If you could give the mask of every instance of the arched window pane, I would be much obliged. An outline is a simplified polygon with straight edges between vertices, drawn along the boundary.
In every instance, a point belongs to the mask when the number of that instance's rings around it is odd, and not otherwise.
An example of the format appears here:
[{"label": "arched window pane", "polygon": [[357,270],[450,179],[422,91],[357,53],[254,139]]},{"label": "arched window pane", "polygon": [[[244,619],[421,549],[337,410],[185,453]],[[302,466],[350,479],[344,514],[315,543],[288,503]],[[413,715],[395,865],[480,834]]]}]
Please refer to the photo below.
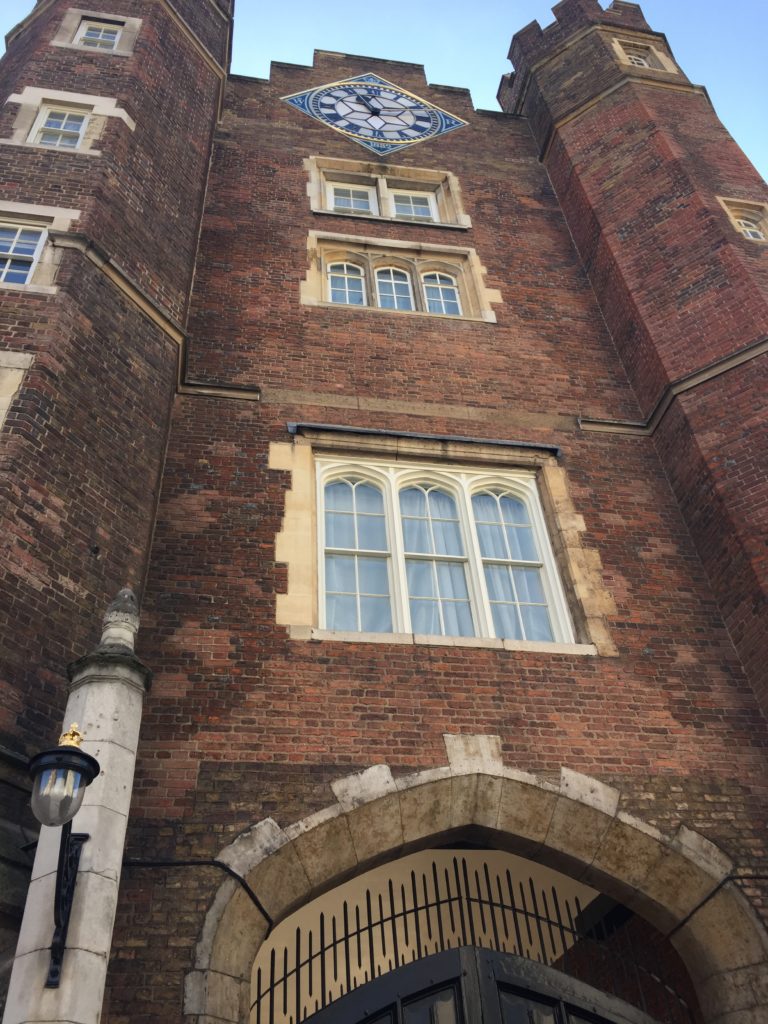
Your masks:
[{"label": "arched window pane", "polygon": [[457,316],[461,315],[458,287],[454,278],[444,274],[435,272],[423,275],[423,282],[428,311],[432,313]]},{"label": "arched window pane", "polygon": [[410,278],[406,272],[393,268],[384,268],[376,271],[376,277],[379,307],[384,308],[402,310],[414,310]]},{"label": "arched window pane", "polygon": [[[485,580],[496,636],[530,640],[553,640],[553,634],[542,581],[540,561],[526,504],[514,495],[485,492],[473,496],[472,504],[478,540],[483,561]],[[521,563],[535,563],[532,567]]]},{"label": "arched window pane", "polygon": [[365,305],[365,291],[363,271],[360,267],[349,263],[335,263],[328,266],[328,272],[330,301],[337,304]]},{"label": "arched window pane", "polygon": [[371,484],[352,477],[345,480],[331,482],[325,486],[325,519],[326,541],[325,568],[326,602],[326,624],[329,629],[348,631],[392,632],[389,568],[389,554],[383,496],[380,490]]},{"label": "arched window pane", "polygon": [[406,557],[406,573],[413,632],[443,635],[471,636],[475,633],[467,582],[465,555],[456,502],[451,495],[439,489],[426,487],[407,487],[400,492],[403,535],[406,555],[423,557]]}]

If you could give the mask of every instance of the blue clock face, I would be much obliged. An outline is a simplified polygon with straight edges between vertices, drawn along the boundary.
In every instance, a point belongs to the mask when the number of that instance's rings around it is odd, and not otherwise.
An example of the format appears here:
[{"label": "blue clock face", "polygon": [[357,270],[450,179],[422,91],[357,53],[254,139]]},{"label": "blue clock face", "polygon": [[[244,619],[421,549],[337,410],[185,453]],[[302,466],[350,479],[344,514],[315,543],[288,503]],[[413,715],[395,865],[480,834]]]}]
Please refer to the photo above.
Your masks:
[{"label": "blue clock face", "polygon": [[363,75],[284,97],[288,103],[379,154],[387,154],[426,139],[433,138],[466,124],[463,120],[396,86],[374,75]]}]

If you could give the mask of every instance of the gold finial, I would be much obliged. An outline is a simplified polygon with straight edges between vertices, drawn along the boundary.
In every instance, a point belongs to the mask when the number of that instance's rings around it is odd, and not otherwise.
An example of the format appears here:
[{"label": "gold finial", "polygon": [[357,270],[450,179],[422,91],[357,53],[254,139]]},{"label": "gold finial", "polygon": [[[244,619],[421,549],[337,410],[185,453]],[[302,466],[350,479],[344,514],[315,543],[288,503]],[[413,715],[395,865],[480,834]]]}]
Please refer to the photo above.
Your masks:
[{"label": "gold finial", "polygon": [[83,737],[79,730],[77,723],[72,723],[68,731],[64,732],[60,737],[59,742],[59,746],[65,746],[80,747]]}]

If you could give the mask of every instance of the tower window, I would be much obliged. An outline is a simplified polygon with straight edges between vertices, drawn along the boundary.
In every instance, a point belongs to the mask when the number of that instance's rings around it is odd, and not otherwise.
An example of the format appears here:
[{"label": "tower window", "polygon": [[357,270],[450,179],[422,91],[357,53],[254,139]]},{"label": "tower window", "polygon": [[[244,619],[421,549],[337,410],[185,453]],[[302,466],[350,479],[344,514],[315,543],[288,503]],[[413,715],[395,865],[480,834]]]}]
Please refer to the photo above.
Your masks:
[{"label": "tower window", "polygon": [[134,51],[136,39],[140,31],[142,22],[140,18],[113,16],[110,11],[86,10],[73,7],[66,10],[57,31],[51,41],[52,46],[72,48],[121,57],[130,56]]},{"label": "tower window", "polygon": [[635,50],[630,50],[627,54],[627,62],[634,66],[647,68],[651,66],[647,57],[642,53]]},{"label": "tower window", "polygon": [[321,460],[319,484],[322,510],[321,564],[323,601],[320,613],[322,628],[343,632],[408,633],[429,636],[482,637],[547,643],[574,639],[548,537],[533,474],[525,471],[489,474],[468,470]]},{"label": "tower window", "polygon": [[77,45],[88,48],[105,51],[114,51],[117,47],[122,27],[119,23],[90,20],[84,19],[80,24],[73,41]]},{"label": "tower window", "polygon": [[754,217],[743,216],[736,219],[737,225],[745,237],[754,240],[765,240],[765,235],[758,219]]},{"label": "tower window", "polygon": [[0,223],[0,282],[6,284],[25,285],[30,281],[44,244],[46,233],[43,229],[8,223]]},{"label": "tower window", "polygon": [[768,203],[756,202],[734,199],[717,198],[727,213],[733,227],[737,231],[746,239],[753,242],[763,243],[768,242]]},{"label": "tower window", "polygon": [[671,57],[661,46],[647,43],[638,39],[619,39],[613,38],[612,43],[617,59],[623,64],[642,69],[647,69],[677,74],[678,70]]},{"label": "tower window", "polygon": [[79,111],[43,107],[32,130],[30,141],[38,145],[61,149],[75,149],[80,146],[88,120],[88,114],[84,111]]}]

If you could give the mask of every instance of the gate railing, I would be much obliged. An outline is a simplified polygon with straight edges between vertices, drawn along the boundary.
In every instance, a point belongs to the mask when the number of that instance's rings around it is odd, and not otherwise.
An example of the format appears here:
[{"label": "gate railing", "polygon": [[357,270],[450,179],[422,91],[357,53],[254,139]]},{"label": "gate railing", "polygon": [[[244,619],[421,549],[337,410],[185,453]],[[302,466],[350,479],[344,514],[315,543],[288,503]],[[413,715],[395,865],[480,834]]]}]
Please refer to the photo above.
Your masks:
[{"label": "gate railing", "polygon": [[252,1024],[296,1024],[367,982],[412,961],[459,946],[473,946],[511,954],[548,965],[627,1002],[664,1024],[697,1024],[683,967],[667,939],[621,905],[599,896],[584,908],[577,894],[565,895],[555,886],[537,886],[532,877],[513,877],[511,870],[495,871],[481,855],[456,852],[435,857],[424,870],[411,870],[407,876],[357,890],[354,899],[344,899],[330,912],[321,912],[314,921],[298,924],[288,940],[258,959],[254,971]]}]

